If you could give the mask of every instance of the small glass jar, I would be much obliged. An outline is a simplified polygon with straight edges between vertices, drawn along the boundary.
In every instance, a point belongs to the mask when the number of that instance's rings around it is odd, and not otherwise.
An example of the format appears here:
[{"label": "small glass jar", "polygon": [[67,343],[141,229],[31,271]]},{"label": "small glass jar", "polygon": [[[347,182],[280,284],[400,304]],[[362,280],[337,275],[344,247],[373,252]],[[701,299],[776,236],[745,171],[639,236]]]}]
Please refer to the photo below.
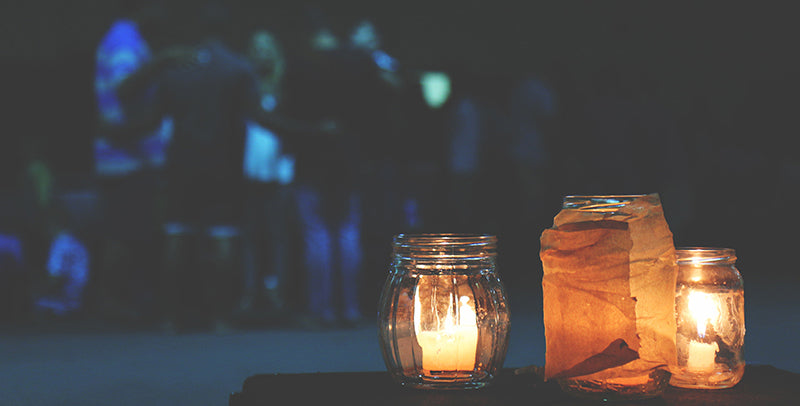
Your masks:
[{"label": "small glass jar", "polygon": [[658,193],[643,195],[599,195],[565,196],[561,210],[554,219],[553,226],[542,233],[540,255],[544,273],[542,283],[546,346],[545,377],[558,382],[563,391],[576,397],[607,401],[642,399],[660,396],[669,385],[670,374],[668,366],[675,363],[674,287],[677,273],[672,234],[666,222]]},{"label": "small glass jar", "polygon": [[732,387],[740,381],[744,373],[743,345],[745,332],[743,279],[735,265],[736,258],[735,250],[727,248],[694,247],[676,249],[679,271],[676,287],[675,308],[676,313],[678,362],[670,381],[671,385],[684,388],[719,389]]},{"label": "small glass jar", "polygon": [[504,288],[496,272],[496,237],[491,235],[467,234],[401,234],[394,237],[392,265],[381,295],[379,306],[378,330],[384,361],[394,380],[405,386],[424,389],[466,389],[483,387],[491,382],[504,361],[508,344],[509,312]]}]

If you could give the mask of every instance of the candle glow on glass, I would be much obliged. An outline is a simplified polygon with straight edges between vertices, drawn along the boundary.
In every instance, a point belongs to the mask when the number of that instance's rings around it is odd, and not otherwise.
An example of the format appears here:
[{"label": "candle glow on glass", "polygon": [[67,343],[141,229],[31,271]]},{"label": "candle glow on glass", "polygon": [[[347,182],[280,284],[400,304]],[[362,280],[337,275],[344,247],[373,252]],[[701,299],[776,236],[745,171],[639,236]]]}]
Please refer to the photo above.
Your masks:
[{"label": "candle glow on glass", "polygon": [[[689,293],[688,300],[688,308],[692,318],[695,320],[698,337],[705,338],[708,324],[714,325],[719,317],[720,313],[719,308],[719,303],[709,294],[694,290]],[[690,341],[688,351],[687,368],[692,371],[697,372],[707,372],[714,369],[716,353],[720,350],[716,342],[710,344],[694,341]]]},{"label": "candle glow on glass", "polygon": [[383,357],[391,377],[402,386],[418,389],[477,389],[489,385],[495,378],[504,361],[508,340],[509,313],[504,288],[496,272],[496,236],[485,234],[438,233],[434,234],[397,234],[393,240],[392,264],[379,300],[379,335]]},{"label": "candle glow on glass", "polygon": [[[468,295],[460,296],[458,307],[454,306],[452,294],[445,318],[439,322],[439,330],[424,330],[421,325],[423,307],[420,300],[418,289],[414,297],[414,327],[418,343],[422,350],[422,368],[431,371],[470,371],[474,369],[477,351],[478,330],[476,313]],[[452,315],[457,307],[457,323]],[[425,310],[436,311],[434,308]]]},{"label": "candle glow on glass", "polygon": [[742,355],[744,340],[744,302],[742,278],[735,266],[736,257],[734,249],[709,247],[676,248],[676,254],[679,270],[676,286],[676,307],[678,364],[670,379],[670,384],[677,387],[696,389],[725,389],[735,385],[742,379],[745,364]]},{"label": "candle glow on glass", "polygon": [[706,334],[706,328],[709,322],[713,325],[720,315],[719,309],[719,305],[715,299],[709,294],[694,290],[689,293],[688,301],[688,305],[691,315],[696,322],[698,335],[700,338],[704,338]]}]

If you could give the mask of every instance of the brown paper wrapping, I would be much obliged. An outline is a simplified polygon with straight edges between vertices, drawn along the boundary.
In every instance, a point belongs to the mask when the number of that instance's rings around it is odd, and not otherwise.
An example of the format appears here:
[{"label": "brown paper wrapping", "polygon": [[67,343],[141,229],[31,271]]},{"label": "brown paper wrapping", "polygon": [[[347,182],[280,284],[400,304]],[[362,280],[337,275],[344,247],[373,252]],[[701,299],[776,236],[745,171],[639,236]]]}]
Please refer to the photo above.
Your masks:
[{"label": "brown paper wrapping", "polygon": [[652,370],[676,364],[674,304],[674,293],[677,271],[673,238],[664,217],[658,194],[639,196],[626,205],[612,209],[565,208],[555,217],[553,227],[544,231],[541,237],[541,257],[544,273],[542,282],[546,347],[545,378],[550,379],[577,377],[592,379],[645,376]]}]

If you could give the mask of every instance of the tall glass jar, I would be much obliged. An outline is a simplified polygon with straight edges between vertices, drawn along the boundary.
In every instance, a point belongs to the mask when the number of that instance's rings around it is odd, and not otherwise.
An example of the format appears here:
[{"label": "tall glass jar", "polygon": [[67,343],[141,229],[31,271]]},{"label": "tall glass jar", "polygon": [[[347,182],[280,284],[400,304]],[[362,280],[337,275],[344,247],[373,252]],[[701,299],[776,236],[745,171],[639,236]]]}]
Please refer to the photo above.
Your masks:
[{"label": "tall glass jar", "polygon": [[388,370],[395,380],[404,386],[426,389],[459,389],[480,388],[490,383],[504,362],[508,342],[509,312],[504,289],[496,270],[496,237],[491,235],[467,234],[401,234],[394,237],[392,265],[381,295],[379,306],[378,332],[384,360]]},{"label": "tall glass jar", "polygon": [[676,250],[679,269],[675,295],[675,311],[677,323],[677,338],[678,362],[670,382],[671,385],[685,388],[716,389],[728,388],[738,384],[744,373],[745,365],[743,350],[745,329],[743,280],[735,264],[737,258],[735,250],[727,248],[693,247]]},{"label": "tall glass jar", "polygon": [[578,397],[605,400],[639,399],[659,396],[667,388],[670,376],[669,367],[675,363],[675,349],[674,288],[677,270],[672,234],[665,219],[658,194],[641,195],[569,196],[564,198],[562,209],[555,218],[553,226],[542,233],[540,254],[544,273],[542,283],[546,348],[545,379],[558,381],[564,391]]}]

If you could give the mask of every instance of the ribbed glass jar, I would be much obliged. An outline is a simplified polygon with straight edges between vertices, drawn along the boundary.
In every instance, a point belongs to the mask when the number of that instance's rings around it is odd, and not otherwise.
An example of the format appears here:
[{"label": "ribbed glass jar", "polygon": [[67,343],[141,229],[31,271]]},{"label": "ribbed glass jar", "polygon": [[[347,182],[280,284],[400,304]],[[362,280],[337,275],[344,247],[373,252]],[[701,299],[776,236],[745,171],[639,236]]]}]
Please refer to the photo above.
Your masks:
[{"label": "ribbed glass jar", "polygon": [[379,306],[378,329],[383,356],[387,369],[395,380],[404,386],[426,389],[459,389],[480,388],[490,383],[503,363],[506,355],[510,315],[504,288],[496,271],[496,237],[491,235],[471,234],[401,234],[394,237],[392,265],[381,295]]},{"label": "ribbed glass jar", "polygon": [[743,279],[735,265],[736,257],[735,250],[727,248],[701,247],[676,249],[679,272],[676,287],[675,310],[677,325],[677,338],[678,362],[669,384],[677,387],[705,389],[720,389],[732,387],[740,381],[744,373],[745,365],[743,350],[745,332]]}]

